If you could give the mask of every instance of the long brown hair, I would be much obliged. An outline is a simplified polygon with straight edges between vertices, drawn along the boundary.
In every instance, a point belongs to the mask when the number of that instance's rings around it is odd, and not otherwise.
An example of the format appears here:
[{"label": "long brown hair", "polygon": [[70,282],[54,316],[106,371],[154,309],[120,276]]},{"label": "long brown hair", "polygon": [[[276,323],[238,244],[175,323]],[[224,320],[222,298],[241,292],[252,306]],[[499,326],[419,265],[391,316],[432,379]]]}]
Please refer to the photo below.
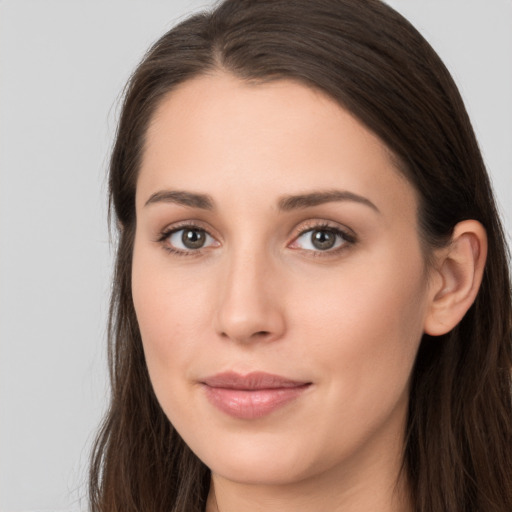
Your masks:
[{"label": "long brown hair", "polygon": [[468,115],[452,78],[432,48],[404,18],[379,0],[225,0],[210,12],[199,13],[170,30],[150,49],[128,83],[110,167],[110,206],[120,228],[109,324],[109,359],[112,390],[111,405],[95,444],[90,473],[90,505],[93,512],[168,511],[192,512],[204,510],[209,482],[209,470],[188,448],[162,412],[151,387],[131,295],[131,267],[135,224],[135,190],[147,126],[161,99],[177,85],[189,79],[219,69],[255,83],[288,78],[325,92],[346,108],[384,141],[396,158],[400,170],[418,191],[420,232],[426,253],[448,242],[455,224],[465,219],[478,219],[487,231],[489,251],[482,284],[474,304],[457,327],[442,337],[422,339],[412,377],[403,467],[417,512],[471,511],[510,512],[512,507],[511,293],[507,251],[490,184]]}]

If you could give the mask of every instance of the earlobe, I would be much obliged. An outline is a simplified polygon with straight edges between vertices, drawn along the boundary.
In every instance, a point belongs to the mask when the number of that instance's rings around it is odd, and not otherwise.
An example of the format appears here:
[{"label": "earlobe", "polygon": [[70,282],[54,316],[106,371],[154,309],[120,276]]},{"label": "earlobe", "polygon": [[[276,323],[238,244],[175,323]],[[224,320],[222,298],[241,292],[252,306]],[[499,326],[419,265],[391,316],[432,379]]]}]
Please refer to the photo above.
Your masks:
[{"label": "earlobe", "polygon": [[432,280],[431,294],[424,327],[425,333],[434,336],[445,334],[455,327],[461,320],[476,298],[482,279],[487,253],[487,238],[485,228],[477,220],[467,220],[459,223],[455,226],[450,244],[438,252],[436,268],[436,278]]}]

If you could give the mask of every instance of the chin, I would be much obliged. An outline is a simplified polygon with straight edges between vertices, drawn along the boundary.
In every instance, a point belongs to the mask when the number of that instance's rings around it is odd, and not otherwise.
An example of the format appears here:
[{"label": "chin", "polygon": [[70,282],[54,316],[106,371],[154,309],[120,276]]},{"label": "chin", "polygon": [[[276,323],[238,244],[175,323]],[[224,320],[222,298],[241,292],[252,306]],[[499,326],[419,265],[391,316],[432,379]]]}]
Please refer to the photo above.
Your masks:
[{"label": "chin", "polygon": [[324,456],[315,458],[312,454],[308,454],[305,449],[308,443],[290,440],[289,436],[280,436],[266,432],[262,432],[257,435],[248,436],[232,434],[220,439],[210,438],[208,445],[196,446],[195,453],[213,473],[225,479],[247,485],[285,485],[300,481],[326,469],[324,465],[328,462],[328,457]]},{"label": "chin", "polygon": [[209,466],[212,472],[227,480],[247,485],[285,485],[294,483],[302,480],[308,477],[308,472],[299,467],[295,464],[282,460],[279,454],[274,453],[266,457],[262,457],[243,460],[229,460],[217,461]]}]

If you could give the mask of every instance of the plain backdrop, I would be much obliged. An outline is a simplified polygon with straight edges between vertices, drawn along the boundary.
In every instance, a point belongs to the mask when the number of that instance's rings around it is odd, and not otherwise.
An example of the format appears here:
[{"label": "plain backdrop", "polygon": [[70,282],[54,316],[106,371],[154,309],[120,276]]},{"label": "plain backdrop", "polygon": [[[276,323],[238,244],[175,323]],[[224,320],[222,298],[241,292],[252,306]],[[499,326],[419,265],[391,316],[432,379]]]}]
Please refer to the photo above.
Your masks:
[{"label": "plain backdrop", "polygon": [[[0,508],[1,512],[86,510],[85,485],[90,444],[105,407],[108,394],[105,349],[105,329],[112,258],[106,219],[106,167],[116,123],[122,86],[149,45],[184,16],[213,2],[206,0],[0,0]],[[428,39],[447,64],[463,94],[493,180],[509,235],[512,231],[512,0],[390,0]]]}]

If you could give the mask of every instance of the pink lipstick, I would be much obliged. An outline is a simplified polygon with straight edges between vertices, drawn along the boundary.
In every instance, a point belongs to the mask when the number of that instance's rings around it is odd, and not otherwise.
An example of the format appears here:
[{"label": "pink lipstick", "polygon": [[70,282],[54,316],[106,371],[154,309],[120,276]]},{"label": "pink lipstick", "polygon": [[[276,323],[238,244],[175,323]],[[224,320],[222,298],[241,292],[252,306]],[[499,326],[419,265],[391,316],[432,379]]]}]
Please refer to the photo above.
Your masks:
[{"label": "pink lipstick", "polygon": [[268,414],[297,398],[310,386],[310,382],[292,380],[276,375],[260,372],[254,372],[244,375],[233,372],[225,372],[207,378],[201,381],[207,397],[210,402],[224,413],[240,419],[255,419]]}]

